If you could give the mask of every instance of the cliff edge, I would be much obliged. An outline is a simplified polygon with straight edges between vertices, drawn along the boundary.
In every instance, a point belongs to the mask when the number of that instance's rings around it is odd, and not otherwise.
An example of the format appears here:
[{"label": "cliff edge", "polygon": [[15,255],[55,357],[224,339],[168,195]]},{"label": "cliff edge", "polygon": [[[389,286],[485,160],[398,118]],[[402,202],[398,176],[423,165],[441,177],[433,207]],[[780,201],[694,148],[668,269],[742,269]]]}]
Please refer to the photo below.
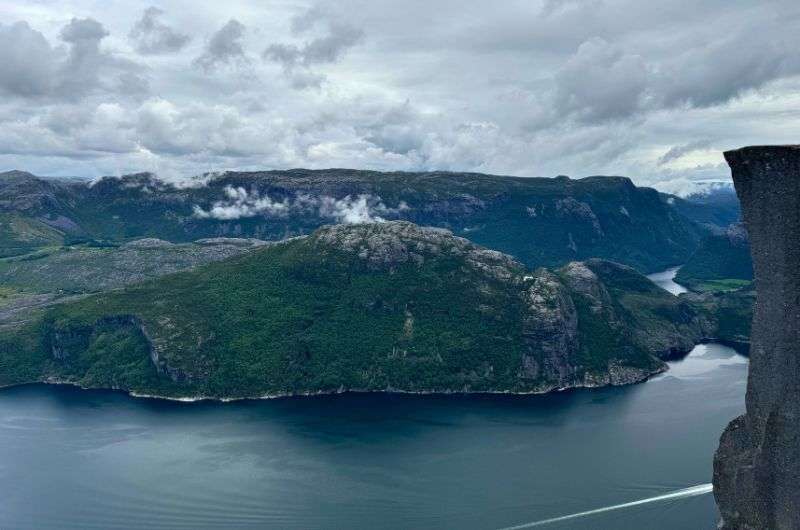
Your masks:
[{"label": "cliff edge", "polygon": [[722,515],[721,529],[730,530],[800,529],[800,146],[765,146],[745,148],[725,153],[742,206],[745,225],[750,235],[757,295],[752,331],[750,362],[745,414],[731,422],[722,435],[714,464],[714,493]]}]

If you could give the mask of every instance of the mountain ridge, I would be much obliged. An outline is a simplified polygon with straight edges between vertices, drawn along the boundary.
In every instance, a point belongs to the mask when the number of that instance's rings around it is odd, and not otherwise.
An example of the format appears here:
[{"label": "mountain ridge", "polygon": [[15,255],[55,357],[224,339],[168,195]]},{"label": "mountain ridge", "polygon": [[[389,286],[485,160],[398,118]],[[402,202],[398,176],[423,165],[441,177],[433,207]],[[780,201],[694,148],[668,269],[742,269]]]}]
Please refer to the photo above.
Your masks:
[{"label": "mountain ridge", "polygon": [[46,192],[20,190],[0,180],[0,222],[7,232],[0,240],[2,255],[20,255],[34,248],[86,240],[115,241],[152,237],[179,243],[210,237],[249,237],[272,240],[308,233],[330,222],[360,222],[372,220],[404,220],[427,226],[445,227],[482,245],[512,254],[529,266],[560,266],[570,261],[598,257],[624,262],[648,273],[684,262],[698,242],[702,230],[672,207],[653,189],[636,187],[628,177],[543,178],[509,177],[457,172],[383,172],[342,169],[328,170],[294,170],[284,171],[215,173],[184,184],[169,183],[146,173],[101,178],[90,183],[36,182]]}]

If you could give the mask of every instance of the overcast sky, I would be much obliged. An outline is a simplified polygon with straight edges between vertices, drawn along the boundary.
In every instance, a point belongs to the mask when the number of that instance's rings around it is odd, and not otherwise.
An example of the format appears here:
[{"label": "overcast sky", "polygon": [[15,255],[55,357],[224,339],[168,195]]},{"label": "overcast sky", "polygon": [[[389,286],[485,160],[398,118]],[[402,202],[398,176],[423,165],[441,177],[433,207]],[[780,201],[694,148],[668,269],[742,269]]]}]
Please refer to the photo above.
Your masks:
[{"label": "overcast sky", "polygon": [[387,170],[462,170],[530,176],[614,174],[630,176],[638,183],[678,189],[693,180],[728,178],[720,151],[753,143],[800,143],[800,3],[796,0],[572,0],[472,1],[468,0],[222,1],[181,0],[147,3],[120,0],[0,1],[0,169],[18,168],[45,175],[99,176],[150,170],[170,179],[225,169],[354,167]]}]

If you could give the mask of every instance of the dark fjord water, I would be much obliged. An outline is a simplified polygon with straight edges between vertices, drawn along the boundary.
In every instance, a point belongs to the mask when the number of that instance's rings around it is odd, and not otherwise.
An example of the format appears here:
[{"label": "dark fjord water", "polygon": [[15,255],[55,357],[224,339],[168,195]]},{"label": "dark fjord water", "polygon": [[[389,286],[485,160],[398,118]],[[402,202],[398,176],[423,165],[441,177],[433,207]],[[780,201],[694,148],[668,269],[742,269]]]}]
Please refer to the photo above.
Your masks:
[{"label": "dark fjord water", "polygon": [[[183,403],[131,398],[119,393],[39,385],[0,390],[0,529],[81,529],[394,528],[496,529],[643,499],[710,482],[712,455],[724,425],[743,410],[746,360],[720,345],[701,345],[668,372],[644,384],[621,388],[566,392],[544,396],[441,396],[351,395],[227,403]],[[717,515],[711,494],[655,502],[541,526],[550,529],[713,529]]]}]

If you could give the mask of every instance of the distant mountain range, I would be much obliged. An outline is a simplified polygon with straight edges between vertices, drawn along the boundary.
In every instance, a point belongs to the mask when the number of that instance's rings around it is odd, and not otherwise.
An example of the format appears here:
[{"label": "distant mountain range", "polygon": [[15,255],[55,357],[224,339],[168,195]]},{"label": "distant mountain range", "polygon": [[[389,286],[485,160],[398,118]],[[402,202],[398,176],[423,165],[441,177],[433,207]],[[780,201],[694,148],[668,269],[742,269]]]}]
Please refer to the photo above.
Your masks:
[{"label": "distant mountain range", "polygon": [[738,222],[741,218],[741,211],[738,198],[733,188],[727,186],[708,189],[702,193],[696,193],[682,198],[663,194],[664,199],[681,214],[712,232],[717,232],[721,229],[725,229],[729,225]]},{"label": "distant mountain range", "polygon": [[406,220],[420,225],[442,227],[482,245],[511,254],[529,267],[562,265],[569,261],[596,257],[613,260],[647,273],[685,262],[711,223],[723,226],[735,219],[734,205],[705,198],[696,201],[663,195],[649,188],[637,187],[625,177],[590,177],[577,180],[561,177],[552,179],[503,177],[470,173],[387,173],[338,169],[228,173],[200,178],[187,185],[168,184],[145,173],[93,182],[44,179],[19,171],[0,174],[0,256],[21,255],[43,247],[86,241],[108,243],[148,237],[183,243],[210,237],[248,237],[271,240],[309,233],[323,224],[377,220]]}]

